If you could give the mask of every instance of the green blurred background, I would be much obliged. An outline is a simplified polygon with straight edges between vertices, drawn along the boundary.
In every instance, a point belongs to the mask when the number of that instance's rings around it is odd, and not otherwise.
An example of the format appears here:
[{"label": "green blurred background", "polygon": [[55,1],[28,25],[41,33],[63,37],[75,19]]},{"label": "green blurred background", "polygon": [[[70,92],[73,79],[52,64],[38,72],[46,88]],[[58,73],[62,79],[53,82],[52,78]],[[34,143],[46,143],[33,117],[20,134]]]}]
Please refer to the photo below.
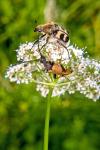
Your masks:
[{"label": "green blurred background", "polygon": [[[6,79],[4,77],[7,68],[11,63],[16,64],[16,53],[14,50],[18,48],[19,44],[28,41],[32,41],[36,39],[38,35],[33,32],[33,28],[38,24],[44,23],[50,19],[52,19],[69,30],[70,34],[70,38],[72,43],[77,45],[81,48],[87,46],[87,50],[91,58],[99,59],[100,57],[100,0],[58,0],[54,1],[52,0],[45,1],[47,0],[0,0],[0,150],[42,150],[43,144],[44,121],[45,117],[46,103],[46,98],[42,98],[40,94],[36,92],[35,85],[32,83],[28,85],[16,85],[15,83],[11,83]],[[94,102],[91,100],[87,99],[81,94],[77,93],[69,96],[67,92],[65,95],[59,98],[58,97],[52,100],[51,108],[50,131],[49,146],[49,150],[100,150],[100,101]]]}]

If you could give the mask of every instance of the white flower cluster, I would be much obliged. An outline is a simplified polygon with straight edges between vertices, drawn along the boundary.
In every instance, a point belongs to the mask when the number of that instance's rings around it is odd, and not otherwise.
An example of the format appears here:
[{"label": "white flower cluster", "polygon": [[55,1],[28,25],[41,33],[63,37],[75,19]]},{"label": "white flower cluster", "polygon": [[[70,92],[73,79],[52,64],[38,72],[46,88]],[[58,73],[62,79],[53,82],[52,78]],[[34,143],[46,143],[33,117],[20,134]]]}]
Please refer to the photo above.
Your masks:
[{"label": "white flower cluster", "polygon": [[40,55],[38,51],[37,52],[38,48],[37,45],[34,46],[34,50],[33,47],[33,43],[31,42],[28,43],[27,41],[25,44],[22,44],[18,47],[20,48],[16,50],[17,54],[17,60],[20,61],[25,61],[23,62],[28,61],[30,61],[36,59],[34,58],[40,59]]},{"label": "white flower cluster", "polygon": [[[55,87],[53,91],[53,96],[55,96],[59,94],[59,95],[63,93],[64,93],[65,90],[69,92],[69,94],[76,93],[74,92],[78,91],[83,94],[87,97],[91,99],[96,100],[100,98],[100,64],[93,60],[91,60],[88,58],[83,58],[73,72],[73,73],[68,76],[64,78],[63,77],[63,83],[60,88]],[[58,80],[58,86],[60,81],[61,84],[62,82],[61,80],[60,80]]]},{"label": "white flower cluster", "polygon": [[[10,66],[8,70],[7,69],[6,77],[10,79],[11,82],[22,83],[26,83],[33,82],[37,83],[37,91],[40,91],[41,95],[45,97],[46,97],[50,90],[51,88],[52,90],[52,97],[61,95],[65,93],[66,91],[70,94],[72,94],[78,91],[83,94],[87,97],[91,99],[96,100],[100,98],[100,62],[97,61],[88,57],[85,58],[84,55],[85,54],[84,49],[80,49],[75,46],[74,46],[69,43],[66,44],[66,48],[54,38],[49,39],[48,43],[46,43],[46,37],[42,37],[38,42],[31,43],[33,42],[26,43],[19,46],[19,49],[16,50],[17,54],[17,60],[21,62],[18,65]],[[52,70],[47,72],[46,63],[45,66],[41,60],[41,54],[43,55],[45,59],[45,63],[50,62],[54,64],[59,64],[65,68],[66,72],[70,70],[68,69],[71,68],[71,72],[67,74],[56,75],[56,77],[54,77],[54,72],[53,74]]]},{"label": "white flower cluster", "polygon": [[10,81],[12,82],[16,82],[17,84],[24,83],[28,84],[28,83],[32,81],[32,70],[35,71],[35,65],[34,65],[30,63],[20,63],[22,64],[18,64],[14,66],[11,65],[8,70],[5,77],[9,77]]}]

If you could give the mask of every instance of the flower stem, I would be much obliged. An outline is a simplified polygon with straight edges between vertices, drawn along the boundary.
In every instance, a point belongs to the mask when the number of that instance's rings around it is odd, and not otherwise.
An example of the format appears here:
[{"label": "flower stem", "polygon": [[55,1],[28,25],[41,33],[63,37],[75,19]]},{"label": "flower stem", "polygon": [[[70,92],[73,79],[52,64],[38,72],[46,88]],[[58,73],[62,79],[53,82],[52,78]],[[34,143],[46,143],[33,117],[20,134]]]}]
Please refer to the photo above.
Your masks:
[{"label": "flower stem", "polygon": [[46,110],[47,108],[46,112],[45,121],[44,136],[44,149],[42,150],[48,150],[48,146],[49,132],[49,127],[50,113],[50,107],[51,99],[50,101],[51,95],[50,93],[47,100],[47,106]]}]

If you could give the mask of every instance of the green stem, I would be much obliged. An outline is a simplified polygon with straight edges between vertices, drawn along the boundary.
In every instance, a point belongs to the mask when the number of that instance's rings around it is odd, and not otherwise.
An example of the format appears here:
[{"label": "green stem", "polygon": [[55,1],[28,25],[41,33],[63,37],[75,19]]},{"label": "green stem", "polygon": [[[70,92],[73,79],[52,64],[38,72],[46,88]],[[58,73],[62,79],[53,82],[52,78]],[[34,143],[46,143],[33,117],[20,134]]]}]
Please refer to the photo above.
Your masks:
[{"label": "green stem", "polygon": [[[50,88],[55,87],[63,86],[68,84],[68,82],[61,83],[57,84],[55,83],[43,82],[32,80],[34,83],[46,85],[52,87]],[[69,78],[68,80],[70,81]]]},{"label": "green stem", "polygon": [[49,127],[50,113],[50,107],[51,99],[50,101],[51,95],[50,93],[47,100],[47,106],[46,110],[47,108],[46,113],[45,122],[44,135],[44,149],[42,150],[48,150],[48,146],[49,132]]}]

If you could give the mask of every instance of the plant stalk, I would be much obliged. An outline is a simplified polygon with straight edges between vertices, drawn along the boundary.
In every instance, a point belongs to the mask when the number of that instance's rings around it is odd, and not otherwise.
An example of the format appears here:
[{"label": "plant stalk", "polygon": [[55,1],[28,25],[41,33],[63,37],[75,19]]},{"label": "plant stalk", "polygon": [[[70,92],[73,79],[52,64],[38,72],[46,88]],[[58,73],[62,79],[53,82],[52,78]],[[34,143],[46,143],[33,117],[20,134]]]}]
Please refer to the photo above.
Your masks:
[{"label": "plant stalk", "polygon": [[44,149],[42,150],[48,150],[48,146],[49,136],[49,127],[50,113],[50,105],[51,101],[50,97],[51,99],[51,94],[49,94],[47,101],[47,106],[46,111],[45,122],[44,135]]}]

